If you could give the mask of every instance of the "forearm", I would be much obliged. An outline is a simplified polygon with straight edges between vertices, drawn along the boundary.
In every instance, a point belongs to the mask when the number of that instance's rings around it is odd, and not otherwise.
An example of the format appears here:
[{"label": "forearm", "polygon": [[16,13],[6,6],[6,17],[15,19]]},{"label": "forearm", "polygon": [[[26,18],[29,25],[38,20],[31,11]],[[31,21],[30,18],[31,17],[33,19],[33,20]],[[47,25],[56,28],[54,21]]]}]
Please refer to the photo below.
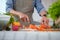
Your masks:
[{"label": "forearm", "polygon": [[22,18],[24,16],[22,15],[26,15],[22,12],[16,11],[12,9],[12,10],[9,11],[10,13],[11,14],[18,17]]},{"label": "forearm", "polygon": [[13,0],[7,0],[6,5],[6,12],[10,12],[11,14],[16,15],[18,16],[20,14],[16,12],[18,11],[13,10],[13,6],[15,2],[15,0],[11,1]]},{"label": "forearm", "polygon": [[22,12],[16,11],[12,9],[12,10],[9,11],[10,13],[11,14],[18,17],[20,17],[24,14]]},{"label": "forearm", "polygon": [[41,4],[41,0],[35,0],[35,5],[34,5],[36,8],[39,14],[39,15],[43,16],[43,15],[47,14],[47,13],[42,3]]},{"label": "forearm", "polygon": [[13,15],[19,16],[18,15],[20,14],[16,12],[18,11],[16,11],[12,9],[11,11],[10,9],[10,13]]}]

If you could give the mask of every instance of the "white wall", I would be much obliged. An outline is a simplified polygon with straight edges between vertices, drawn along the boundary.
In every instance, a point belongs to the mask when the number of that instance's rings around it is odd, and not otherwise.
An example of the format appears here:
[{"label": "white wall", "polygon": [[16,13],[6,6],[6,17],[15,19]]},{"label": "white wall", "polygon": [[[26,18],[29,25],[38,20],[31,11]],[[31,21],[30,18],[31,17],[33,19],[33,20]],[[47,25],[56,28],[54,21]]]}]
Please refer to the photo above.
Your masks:
[{"label": "white wall", "polygon": [[2,13],[6,12],[6,0],[0,0],[0,13]]},{"label": "white wall", "polygon": [[58,0],[42,0],[42,4],[43,4],[46,10],[48,10],[49,6],[54,2]]}]

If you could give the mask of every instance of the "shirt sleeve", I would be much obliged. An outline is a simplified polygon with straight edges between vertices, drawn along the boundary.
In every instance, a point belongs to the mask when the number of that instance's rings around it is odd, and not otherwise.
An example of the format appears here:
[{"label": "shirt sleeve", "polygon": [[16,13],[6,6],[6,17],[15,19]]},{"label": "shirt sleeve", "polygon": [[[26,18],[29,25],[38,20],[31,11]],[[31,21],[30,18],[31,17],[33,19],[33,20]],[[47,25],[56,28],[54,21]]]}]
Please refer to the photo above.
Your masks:
[{"label": "shirt sleeve", "polygon": [[7,0],[6,5],[6,12],[8,12],[13,9],[13,1],[11,0]]},{"label": "shirt sleeve", "polygon": [[35,8],[37,9],[38,13],[43,12],[41,11],[45,10],[44,6],[42,5],[41,0],[35,0],[34,3]]}]

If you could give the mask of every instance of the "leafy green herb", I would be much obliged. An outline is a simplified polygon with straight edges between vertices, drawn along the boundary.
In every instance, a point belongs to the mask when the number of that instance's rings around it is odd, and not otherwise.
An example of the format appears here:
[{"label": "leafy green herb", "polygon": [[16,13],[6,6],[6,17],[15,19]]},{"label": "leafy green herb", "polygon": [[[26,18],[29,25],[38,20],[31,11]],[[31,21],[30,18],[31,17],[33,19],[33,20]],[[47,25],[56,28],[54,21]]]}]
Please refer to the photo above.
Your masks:
[{"label": "leafy green herb", "polygon": [[55,2],[49,7],[48,12],[53,20],[56,20],[60,15],[60,0],[58,0]]}]

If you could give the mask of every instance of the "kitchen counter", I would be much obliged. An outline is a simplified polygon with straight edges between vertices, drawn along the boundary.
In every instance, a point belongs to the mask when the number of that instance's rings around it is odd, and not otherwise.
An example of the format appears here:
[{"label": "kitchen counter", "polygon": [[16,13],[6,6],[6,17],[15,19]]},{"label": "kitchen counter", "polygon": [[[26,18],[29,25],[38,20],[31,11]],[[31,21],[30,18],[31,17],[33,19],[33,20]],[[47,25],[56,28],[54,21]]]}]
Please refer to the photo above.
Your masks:
[{"label": "kitchen counter", "polygon": [[46,32],[38,31],[29,31],[31,32],[27,31],[0,31],[0,40],[60,40],[60,32],[48,32],[44,31]]}]

